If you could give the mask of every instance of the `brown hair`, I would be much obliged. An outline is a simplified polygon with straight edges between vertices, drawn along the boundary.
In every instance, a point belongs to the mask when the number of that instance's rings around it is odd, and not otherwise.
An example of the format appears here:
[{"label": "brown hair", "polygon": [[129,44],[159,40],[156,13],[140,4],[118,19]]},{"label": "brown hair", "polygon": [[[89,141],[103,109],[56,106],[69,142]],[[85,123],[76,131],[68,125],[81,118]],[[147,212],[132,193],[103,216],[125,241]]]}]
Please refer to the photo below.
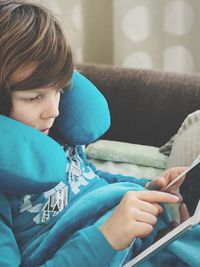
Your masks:
[{"label": "brown hair", "polygon": [[[0,0],[0,114],[9,115],[11,108],[11,99],[10,92],[17,90],[25,90],[51,86],[62,88],[66,87],[68,85],[72,75],[73,69],[73,64],[72,55],[70,47],[66,41],[61,28],[55,17],[51,13],[51,12],[42,7],[35,4],[25,3],[21,1],[4,0]],[[14,81],[12,78],[17,69],[28,67],[34,64],[35,67],[30,75],[22,80]]]}]

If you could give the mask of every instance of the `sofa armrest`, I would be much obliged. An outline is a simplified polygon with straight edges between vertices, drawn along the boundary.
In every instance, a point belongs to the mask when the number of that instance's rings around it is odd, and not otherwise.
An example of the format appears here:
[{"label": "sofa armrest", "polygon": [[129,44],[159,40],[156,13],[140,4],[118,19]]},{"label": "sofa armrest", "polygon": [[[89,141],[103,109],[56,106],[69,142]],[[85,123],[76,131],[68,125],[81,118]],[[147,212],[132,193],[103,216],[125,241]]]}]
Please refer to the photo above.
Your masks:
[{"label": "sofa armrest", "polygon": [[110,108],[112,124],[108,132],[103,137],[104,139],[128,142],[156,146],[160,146],[170,139],[177,131],[185,117],[190,113],[198,109],[200,105],[200,75],[169,73],[150,70],[124,68],[111,66],[88,64],[80,64],[76,66],[83,75],[93,82],[106,98]]}]

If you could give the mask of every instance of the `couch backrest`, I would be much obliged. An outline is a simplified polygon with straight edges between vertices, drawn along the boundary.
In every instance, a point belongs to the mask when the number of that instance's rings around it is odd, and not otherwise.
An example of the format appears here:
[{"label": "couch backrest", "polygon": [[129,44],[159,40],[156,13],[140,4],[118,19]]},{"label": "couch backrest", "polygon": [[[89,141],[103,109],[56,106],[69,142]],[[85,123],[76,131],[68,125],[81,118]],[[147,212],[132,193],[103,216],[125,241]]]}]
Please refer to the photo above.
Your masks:
[{"label": "couch backrest", "polygon": [[87,64],[80,64],[76,66],[82,74],[92,81],[107,99],[110,109],[112,121],[111,127],[107,133],[103,136],[104,139],[115,140],[149,145],[160,146],[170,139],[171,136],[175,134],[183,121],[188,114],[200,108],[200,75],[169,73],[150,70],[125,68],[101,65]]}]

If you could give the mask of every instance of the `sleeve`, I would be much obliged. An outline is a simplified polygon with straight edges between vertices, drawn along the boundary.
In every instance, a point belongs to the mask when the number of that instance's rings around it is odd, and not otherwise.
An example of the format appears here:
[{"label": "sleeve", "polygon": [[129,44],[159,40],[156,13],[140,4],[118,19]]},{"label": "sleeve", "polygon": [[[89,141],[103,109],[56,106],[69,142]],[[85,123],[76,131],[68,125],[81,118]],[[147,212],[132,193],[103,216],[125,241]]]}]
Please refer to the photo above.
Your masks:
[{"label": "sleeve", "polygon": [[38,267],[46,267],[63,266],[72,267],[76,266],[87,267],[100,267],[109,265],[116,252],[108,242],[104,236],[96,226],[90,226],[76,233],[73,238],[61,247],[56,253],[53,258]]},{"label": "sleeve", "polygon": [[130,182],[138,184],[142,186],[146,186],[145,185],[149,180],[150,179],[144,178],[138,178],[131,176],[127,176],[119,174],[115,174],[106,172],[100,170],[96,170],[96,168],[92,163],[88,162],[90,166],[90,167],[95,173],[97,175],[101,178],[105,179],[108,183],[128,182]]},{"label": "sleeve", "polygon": [[11,205],[8,199],[5,194],[0,194],[0,204],[1,202],[0,211],[0,262],[0,266],[9,267],[15,267],[20,265],[21,261],[21,257],[19,249],[15,238],[12,229]]}]

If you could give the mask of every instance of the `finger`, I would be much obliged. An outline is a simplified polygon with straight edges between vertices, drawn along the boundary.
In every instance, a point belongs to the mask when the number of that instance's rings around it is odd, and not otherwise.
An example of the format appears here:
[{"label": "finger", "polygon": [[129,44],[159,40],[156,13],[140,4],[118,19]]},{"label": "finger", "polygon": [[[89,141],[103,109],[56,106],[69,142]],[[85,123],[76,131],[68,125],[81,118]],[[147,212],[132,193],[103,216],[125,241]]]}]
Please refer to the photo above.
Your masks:
[{"label": "finger", "polygon": [[134,224],[134,228],[138,230],[137,231],[135,235],[135,237],[139,237],[140,238],[148,236],[153,230],[153,226],[150,224],[145,223],[141,222],[137,222]]},{"label": "finger", "polygon": [[165,173],[164,171],[163,175],[167,181],[167,183],[171,182],[172,181],[182,173],[185,171],[186,171],[187,167],[175,167],[170,169],[168,169]]},{"label": "finger", "polygon": [[179,227],[179,223],[176,221],[172,221],[169,226],[169,230],[171,230],[177,227],[178,225]]},{"label": "finger", "polygon": [[185,221],[190,217],[187,207],[185,203],[181,203],[179,208],[180,214],[180,221],[181,223]]},{"label": "finger", "polygon": [[183,198],[181,194],[176,192],[176,193],[171,192],[171,193],[179,198],[179,203],[182,203],[183,199]]},{"label": "finger", "polygon": [[168,169],[168,171],[171,177],[175,177],[179,175],[185,171],[186,171],[187,167],[173,167],[175,168]]},{"label": "finger", "polygon": [[[178,197],[179,199],[178,203],[182,203],[183,199],[182,195],[176,191],[176,192],[168,192],[169,193]],[[167,192],[167,191],[166,191]]]},{"label": "finger", "polygon": [[138,193],[137,191],[138,198],[145,201],[152,203],[158,202],[171,203],[178,203],[180,198],[172,194],[164,192],[154,191],[139,191]]},{"label": "finger", "polygon": [[158,214],[162,213],[164,209],[163,210],[162,206],[156,203],[150,203],[153,204],[158,210]]},{"label": "finger", "polygon": [[138,209],[134,209],[133,212],[134,221],[135,219],[138,223],[139,222],[147,223],[153,226],[156,224],[157,220],[156,216],[155,216],[151,214],[152,213],[144,212]]},{"label": "finger", "polygon": [[163,209],[159,204],[155,203],[150,203],[146,201],[140,200],[139,201],[137,207],[142,210],[142,211],[151,213],[151,214],[156,216],[157,215],[163,211]]},{"label": "finger", "polygon": [[164,187],[164,191],[173,193],[177,191],[183,182],[185,178],[185,176],[184,176],[181,178],[176,182],[170,186],[165,190],[165,189]]},{"label": "finger", "polygon": [[179,174],[183,172],[187,169],[189,168],[187,167],[176,167],[179,173]]}]

